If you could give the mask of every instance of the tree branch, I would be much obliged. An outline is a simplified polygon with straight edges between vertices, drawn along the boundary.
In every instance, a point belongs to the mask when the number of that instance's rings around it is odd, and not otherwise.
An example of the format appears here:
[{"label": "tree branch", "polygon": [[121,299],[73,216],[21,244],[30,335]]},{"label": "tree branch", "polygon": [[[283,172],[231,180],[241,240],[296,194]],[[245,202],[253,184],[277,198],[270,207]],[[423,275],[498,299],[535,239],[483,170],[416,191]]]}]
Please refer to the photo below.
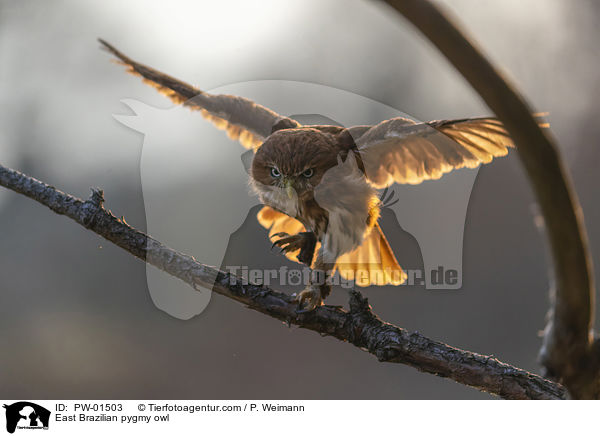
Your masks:
[{"label": "tree branch", "polygon": [[583,215],[566,169],[563,164],[553,138],[539,128],[527,103],[474,45],[462,33],[457,26],[429,0],[386,0],[388,4],[399,12],[414,25],[441,51],[497,115],[513,138],[526,171],[532,184],[544,217],[550,241],[557,289],[551,295],[552,305],[540,355],[548,376],[560,381],[568,388],[571,395],[576,398],[596,398],[600,395],[598,355],[592,342],[591,330],[593,325],[594,291],[591,262],[583,219]]},{"label": "tree branch", "polygon": [[103,206],[104,199],[102,190],[93,189],[90,198],[85,201],[62,192],[40,181],[0,165],[0,185],[33,199],[57,213],[68,217],[146,262],[187,283],[195,289],[211,288],[217,293],[233,299],[257,311],[290,324],[294,324],[350,343],[373,354],[381,361],[407,364],[421,371],[452,379],[460,383],[509,399],[564,399],[567,393],[562,386],[539,376],[499,361],[494,358],[459,349],[427,338],[416,332],[412,333],[383,321],[372,312],[367,300],[357,292],[351,291],[349,312],[337,307],[323,306],[309,313],[296,314],[297,306],[289,296],[263,286],[243,283],[239,278],[198,262],[192,257],[178,252],[130,226],[123,220],[117,218]]}]

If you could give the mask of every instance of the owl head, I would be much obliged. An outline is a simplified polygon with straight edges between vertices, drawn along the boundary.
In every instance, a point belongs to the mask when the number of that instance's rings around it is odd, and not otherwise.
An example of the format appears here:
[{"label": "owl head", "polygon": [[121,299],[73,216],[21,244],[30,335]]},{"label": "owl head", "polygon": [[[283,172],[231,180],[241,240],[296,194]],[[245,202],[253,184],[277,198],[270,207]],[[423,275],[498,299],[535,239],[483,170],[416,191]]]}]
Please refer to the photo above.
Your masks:
[{"label": "owl head", "polygon": [[276,189],[283,190],[289,198],[297,197],[301,198],[311,195],[313,190],[320,182],[327,171],[338,164],[337,157],[340,151],[340,143],[337,135],[309,127],[286,129],[277,131],[270,135],[257,151],[252,162],[250,175],[254,184],[263,186],[267,189]]}]

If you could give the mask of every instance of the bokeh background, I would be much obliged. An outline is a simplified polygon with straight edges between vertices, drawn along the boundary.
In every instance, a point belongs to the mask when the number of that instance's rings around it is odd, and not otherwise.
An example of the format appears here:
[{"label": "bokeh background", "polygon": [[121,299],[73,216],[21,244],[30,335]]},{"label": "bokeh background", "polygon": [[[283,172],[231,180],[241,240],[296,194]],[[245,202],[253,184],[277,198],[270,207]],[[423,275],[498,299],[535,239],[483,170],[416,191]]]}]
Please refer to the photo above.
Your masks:
[{"label": "bokeh background", "polygon": [[[146,226],[140,175],[142,135],[114,121],[111,114],[127,112],[118,100],[132,97],[157,107],[170,107],[167,100],[108,62],[108,56],[98,50],[97,37],[104,37],[136,59],[207,89],[238,82],[269,79],[297,80],[336,87],[374,99],[423,120],[488,115],[489,111],[454,69],[407,23],[381,3],[345,0],[274,2],[152,2],[1,1],[0,6],[0,158],[3,164],[20,170],[75,195],[86,197],[92,185],[104,188],[109,209],[142,230]],[[232,399],[245,398],[308,399],[487,399],[488,394],[400,365],[379,363],[370,355],[339,341],[285,325],[215,294],[204,313],[184,322],[157,309],[148,293],[144,264],[74,223],[13,192],[0,192],[0,398],[161,398]],[[458,291],[426,291],[420,287],[382,288],[365,290],[375,311],[385,320],[462,348],[487,354],[534,372],[539,370],[536,358],[548,303],[549,271],[545,240],[534,222],[536,204],[515,152],[480,169],[470,202],[464,239],[463,288]],[[600,152],[597,146],[600,78],[597,43],[600,31],[600,3],[590,0],[506,0],[500,1],[452,0],[441,2],[454,13],[487,54],[507,74],[538,111],[546,111],[580,197],[594,258],[600,257],[600,238],[598,192]],[[264,249],[259,227],[249,222],[247,233],[231,238],[227,262],[243,256],[249,244]],[[347,296],[339,291],[332,301],[343,305]]]}]

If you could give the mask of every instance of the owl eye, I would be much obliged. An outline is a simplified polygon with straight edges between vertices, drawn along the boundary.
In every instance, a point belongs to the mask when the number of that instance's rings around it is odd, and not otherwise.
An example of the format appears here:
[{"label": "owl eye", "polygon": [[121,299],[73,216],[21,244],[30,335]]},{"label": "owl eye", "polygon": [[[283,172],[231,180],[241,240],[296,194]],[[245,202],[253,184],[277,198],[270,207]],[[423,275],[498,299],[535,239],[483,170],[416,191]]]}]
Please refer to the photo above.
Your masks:
[{"label": "owl eye", "polygon": [[311,178],[314,174],[314,169],[310,168],[310,169],[305,170],[302,174],[305,178]]},{"label": "owl eye", "polygon": [[271,176],[275,178],[279,178],[281,175],[280,171],[277,168],[273,167],[270,171]]}]

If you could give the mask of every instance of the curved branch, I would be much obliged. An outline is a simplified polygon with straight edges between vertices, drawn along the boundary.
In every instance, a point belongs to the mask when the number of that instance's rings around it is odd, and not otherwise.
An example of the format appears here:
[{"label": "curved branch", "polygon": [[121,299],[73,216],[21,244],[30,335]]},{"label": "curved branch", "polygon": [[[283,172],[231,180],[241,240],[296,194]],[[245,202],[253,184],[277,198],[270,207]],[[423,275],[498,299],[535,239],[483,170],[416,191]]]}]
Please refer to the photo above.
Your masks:
[{"label": "curved branch", "polygon": [[351,293],[350,310],[346,311],[338,307],[322,306],[309,313],[296,314],[297,305],[287,295],[262,286],[242,283],[239,278],[200,263],[190,256],[178,252],[130,226],[123,220],[117,218],[103,206],[103,191],[95,189],[87,201],[66,194],[46,184],[19,172],[0,165],[0,185],[31,198],[48,207],[56,213],[66,216],[148,263],[185,282],[195,288],[212,288],[215,292],[238,301],[257,311],[283,321],[349,342],[374,355],[381,361],[407,364],[421,371],[450,378],[460,383],[510,399],[564,399],[567,393],[562,386],[539,376],[499,361],[495,358],[458,349],[425,337],[418,333],[412,333],[383,321],[373,313],[366,299],[356,292]]},{"label": "curved branch", "polygon": [[549,376],[562,382],[574,398],[598,398],[598,367],[592,345],[591,329],[593,324],[594,292],[592,270],[582,212],[566,169],[563,165],[553,138],[539,128],[526,102],[481,53],[461,32],[458,27],[429,0],[385,0],[414,25],[442,52],[496,114],[515,141],[519,154],[535,192],[546,223],[552,252],[556,283],[549,319],[540,356]]}]

